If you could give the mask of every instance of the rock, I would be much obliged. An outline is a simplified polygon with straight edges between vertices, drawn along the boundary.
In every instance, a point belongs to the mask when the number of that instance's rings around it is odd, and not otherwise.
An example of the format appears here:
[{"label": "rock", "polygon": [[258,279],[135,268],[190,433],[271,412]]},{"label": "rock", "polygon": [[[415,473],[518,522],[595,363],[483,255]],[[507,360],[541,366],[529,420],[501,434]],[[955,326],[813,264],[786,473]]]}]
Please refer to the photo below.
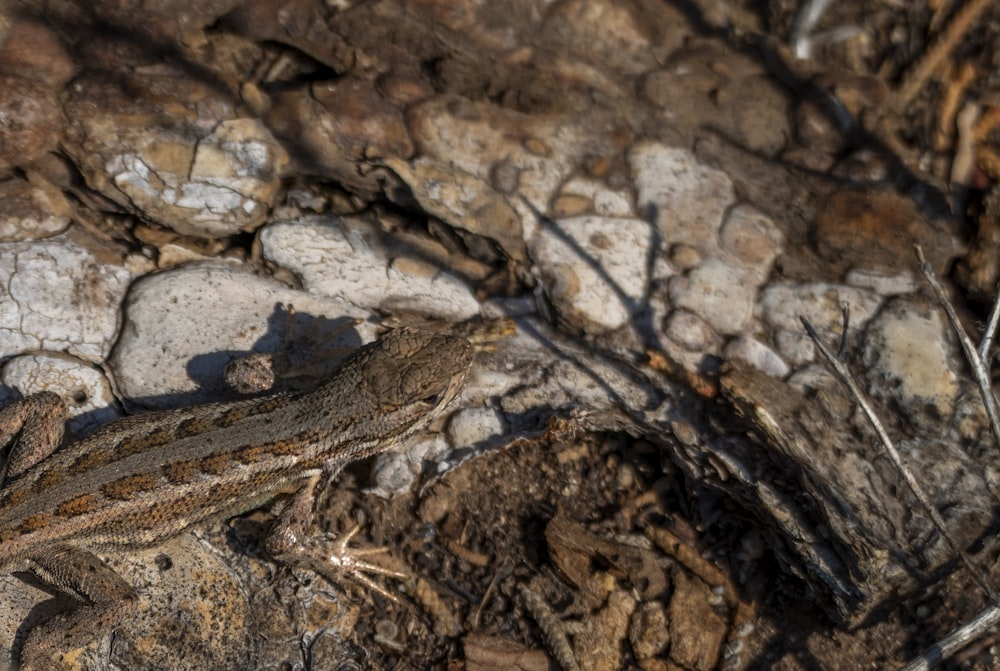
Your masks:
[{"label": "rock", "polygon": [[724,351],[724,355],[727,360],[740,359],[768,375],[778,378],[783,378],[789,374],[790,369],[787,363],[773,350],[757,340],[748,336],[740,336],[729,342]]},{"label": "rock", "polygon": [[[469,288],[454,276],[435,267],[401,255],[406,250],[387,248],[376,232],[360,220],[328,218],[316,216],[293,222],[271,224],[261,231],[260,238],[265,258],[297,273],[309,294],[337,298],[366,310],[407,311],[451,321],[463,321],[479,313],[479,305]],[[401,256],[391,260],[398,251]]]},{"label": "rock", "polygon": [[[88,79],[80,83],[66,106],[73,123],[65,147],[91,186],[133,213],[189,236],[222,237],[256,228],[264,221],[280,186],[281,173],[288,160],[287,154],[259,119],[237,118],[229,102],[191,82],[178,81],[176,73],[159,70],[133,78],[129,85],[141,93],[122,101],[123,92]],[[175,114],[167,115],[157,104],[162,103]],[[96,115],[92,110],[96,104],[102,111]]]},{"label": "rock", "polygon": [[734,202],[733,185],[725,173],[702,164],[686,149],[668,147],[658,143],[643,142],[635,145],[629,154],[629,163],[635,175],[638,207],[644,212],[651,207],[664,244],[682,243],[695,248],[704,254],[711,254],[718,249],[717,235],[726,211]]},{"label": "rock", "polygon": [[649,223],[636,219],[622,219],[593,216],[586,216],[561,220],[538,230],[528,244],[529,251],[541,276],[547,294],[557,311],[571,324],[595,332],[611,331],[624,325],[639,309],[649,278],[646,260],[651,253],[652,235]]},{"label": "rock", "polygon": [[99,369],[80,360],[60,353],[42,353],[13,357],[4,363],[0,379],[4,386],[17,389],[23,396],[42,391],[53,391],[63,398],[69,415],[68,428],[78,435],[89,433],[101,425],[121,416],[109,380]]},{"label": "rock", "polygon": [[72,214],[72,208],[61,191],[43,180],[36,184],[20,179],[12,179],[0,182],[0,241],[7,242],[45,238],[61,233],[69,226]]},{"label": "rock", "polygon": [[61,235],[43,240],[0,244],[0,284],[3,288],[0,303],[0,358],[30,350],[64,351],[85,361],[96,363],[103,361],[117,336],[117,308],[124,297],[133,276],[119,258],[87,235],[75,229]]},{"label": "rock", "polygon": [[869,391],[875,397],[892,401],[895,409],[917,425],[939,426],[951,416],[959,389],[957,373],[964,365],[949,325],[941,311],[919,299],[903,297],[890,301],[866,327],[862,357]]},{"label": "rock", "polygon": [[297,317],[291,328],[300,333],[304,326],[324,332],[323,350],[308,352],[305,358],[314,361],[338,347],[353,348],[375,337],[372,329],[361,326],[357,335],[352,331],[336,332],[338,325],[369,314],[339,300],[314,297],[235,267],[207,263],[190,265],[140,279],[129,293],[122,332],[108,363],[121,395],[148,408],[164,408],[209,401],[232,395],[223,382],[223,368],[231,361],[250,352],[276,352],[290,336],[287,313],[275,307],[294,305]]}]

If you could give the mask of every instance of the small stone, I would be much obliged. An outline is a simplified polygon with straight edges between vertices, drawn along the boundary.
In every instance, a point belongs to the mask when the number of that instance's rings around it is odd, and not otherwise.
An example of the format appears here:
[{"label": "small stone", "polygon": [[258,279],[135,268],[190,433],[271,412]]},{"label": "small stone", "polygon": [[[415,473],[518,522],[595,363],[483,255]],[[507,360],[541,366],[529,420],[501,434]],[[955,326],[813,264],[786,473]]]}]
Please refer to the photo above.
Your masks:
[{"label": "small stone", "polygon": [[664,330],[666,336],[689,351],[696,352],[703,352],[708,351],[718,345],[718,338],[711,326],[698,316],[686,310],[675,310],[668,316]]},{"label": "small stone", "polygon": [[505,197],[499,193],[486,181],[446,163],[424,158],[408,162],[397,159],[387,159],[383,162],[409,187],[412,196],[424,210],[452,226],[493,240],[514,260],[524,259],[524,245],[521,219]]},{"label": "small stone", "polygon": [[15,76],[0,75],[0,91],[4,92],[0,99],[0,176],[15,167],[25,165],[40,158],[58,145],[64,122],[56,92],[41,83]]},{"label": "small stone", "polygon": [[777,378],[784,378],[790,371],[788,364],[773,350],[757,340],[748,336],[738,336],[727,345],[724,351],[725,359],[740,359],[768,375]]},{"label": "small stone", "polygon": [[633,615],[629,625],[629,640],[636,657],[642,660],[663,655],[670,640],[666,612],[662,603],[658,601],[652,601],[641,604]]},{"label": "small stone", "polygon": [[775,258],[782,253],[784,237],[771,218],[748,205],[737,205],[729,211],[720,231],[720,245],[723,251],[728,252],[745,264],[759,267],[763,273],[768,271]]},{"label": "small stone", "polygon": [[772,334],[776,349],[780,356],[792,366],[800,366],[814,361],[816,357],[816,345],[804,331],[794,332],[779,330]]},{"label": "small stone", "polygon": [[869,321],[881,305],[883,299],[872,291],[844,285],[825,283],[797,284],[778,282],[769,285],[762,290],[758,302],[761,318],[764,323],[772,328],[793,333],[805,333],[800,318],[804,317],[822,334],[839,334],[842,324],[841,307],[846,305],[849,311],[851,324],[859,328]]},{"label": "small stone", "polygon": [[[548,204],[568,177],[578,169],[585,152],[600,152],[609,138],[599,138],[586,126],[587,120],[577,115],[537,115],[524,113],[454,96],[443,95],[430,98],[409,108],[407,118],[410,134],[421,153],[419,160],[430,160],[488,184],[501,171],[505,176],[503,188],[516,190],[519,196],[510,203],[519,213],[526,241],[532,238],[538,225],[538,217],[521,199],[541,210]],[[528,142],[543,153],[533,153],[520,138],[546,138],[545,145]]]},{"label": "small stone", "polygon": [[416,480],[416,474],[407,455],[394,451],[379,454],[373,466],[371,477],[374,485],[365,492],[388,499],[396,493],[409,489]]},{"label": "small stone", "polygon": [[[680,571],[673,580],[675,589],[668,606],[668,616],[671,644],[669,654],[671,659],[686,669],[698,671],[708,671],[716,667],[727,631],[727,622],[709,605],[713,598],[712,590],[700,580]],[[698,636],[690,636],[689,632],[698,632]]]},{"label": "small stone", "polygon": [[[635,215],[630,196],[627,192],[609,189],[603,182],[579,177],[573,177],[564,184],[556,201],[566,198],[576,198],[583,202],[589,203],[591,213],[599,215],[613,217],[630,217]],[[561,217],[570,215],[559,215],[553,212],[554,216]]]},{"label": "small stone", "polygon": [[917,290],[918,285],[912,273],[907,272],[899,273],[889,273],[866,269],[852,269],[846,275],[845,282],[850,285],[872,290],[882,296],[889,296],[912,293]]},{"label": "small stone", "polygon": [[[53,91],[58,91],[73,77],[77,69],[72,57],[64,46],[57,33],[44,22],[24,16],[13,19],[7,31],[0,29],[0,73],[21,77],[44,84]],[[5,90],[5,94],[9,95],[10,91]]]},{"label": "small stone", "polygon": [[749,268],[716,258],[709,258],[683,277],[673,277],[668,288],[672,305],[686,309],[705,320],[720,334],[737,334],[749,323],[753,313],[753,306],[759,282],[756,269]]},{"label": "small stone", "polygon": [[670,263],[678,273],[682,273],[698,265],[702,260],[702,256],[697,249],[685,244],[677,244],[672,247],[670,251]]},{"label": "small stone", "polygon": [[593,212],[594,208],[594,202],[589,198],[584,196],[572,194],[558,196],[552,203],[551,212],[554,217],[561,218],[577,216]]},{"label": "small stone", "polygon": [[13,179],[0,182],[0,242],[11,242],[49,237],[62,232],[69,226],[72,216],[72,208],[60,190],[43,181],[37,185],[21,179]]},{"label": "small stone", "polygon": [[505,426],[503,418],[495,409],[486,407],[478,407],[476,408],[464,408],[453,413],[449,420],[446,432],[449,443],[456,447],[470,447],[502,435]]}]

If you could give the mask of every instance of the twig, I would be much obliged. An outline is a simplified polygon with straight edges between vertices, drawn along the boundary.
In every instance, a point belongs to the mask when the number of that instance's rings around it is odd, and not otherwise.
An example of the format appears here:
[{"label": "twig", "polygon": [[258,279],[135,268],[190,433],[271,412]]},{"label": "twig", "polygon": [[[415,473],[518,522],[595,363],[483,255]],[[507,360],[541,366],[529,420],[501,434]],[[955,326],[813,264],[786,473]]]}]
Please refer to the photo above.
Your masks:
[{"label": "twig", "polygon": [[911,661],[899,671],[928,671],[941,662],[976,639],[1000,621],[1000,605],[994,605],[979,614],[969,622],[955,629],[943,639],[925,650],[919,657]]},{"label": "twig", "polygon": [[1000,284],[996,290],[996,295],[990,315],[988,323],[984,331],[978,350],[979,356],[983,363],[989,360],[991,354],[989,354],[1000,318]]},{"label": "twig", "polygon": [[800,59],[807,59],[811,57],[811,48],[812,44],[811,35],[813,29],[820,19],[830,3],[830,0],[806,0],[796,17],[791,36],[791,44],[796,57]]},{"label": "twig", "polygon": [[915,249],[920,265],[920,269],[935,295],[945,311],[971,368],[985,406],[993,435],[1000,450],[1000,420],[998,416],[997,402],[992,390],[987,369],[975,346],[962,326],[955,312],[942,287],[937,281],[932,268],[925,258],[920,245],[915,245]]},{"label": "twig", "polygon": [[830,366],[849,390],[863,411],[889,457],[929,516],[932,522],[946,542],[951,550],[962,562],[980,588],[984,591],[992,602],[996,599],[981,572],[976,568],[948,531],[943,520],[924,490],[905,463],[874,410],[845,364],[836,357],[824,344],[808,320],[800,316],[801,321],[806,331]]},{"label": "twig", "polygon": [[955,15],[952,20],[942,31],[940,35],[925,53],[908,72],[896,92],[895,98],[896,108],[902,110],[922,89],[924,85],[938,67],[951,53],[976,20],[991,5],[991,0],[969,0]]}]

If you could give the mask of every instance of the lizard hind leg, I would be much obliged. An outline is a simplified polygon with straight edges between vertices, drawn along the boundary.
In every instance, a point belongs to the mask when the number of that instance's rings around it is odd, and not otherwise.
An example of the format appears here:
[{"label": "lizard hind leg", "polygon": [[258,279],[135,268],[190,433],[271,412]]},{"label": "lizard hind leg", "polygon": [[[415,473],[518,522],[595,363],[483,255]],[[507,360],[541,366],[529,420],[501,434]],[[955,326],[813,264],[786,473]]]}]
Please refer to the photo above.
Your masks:
[{"label": "lizard hind leg", "polygon": [[110,632],[137,605],[137,596],[133,587],[94,554],[65,545],[58,545],[32,555],[29,560],[33,570],[42,581],[78,600],[78,605],[47,620],[31,629],[20,651],[21,671],[35,671],[63,668],[59,663],[64,654],[78,649]]}]

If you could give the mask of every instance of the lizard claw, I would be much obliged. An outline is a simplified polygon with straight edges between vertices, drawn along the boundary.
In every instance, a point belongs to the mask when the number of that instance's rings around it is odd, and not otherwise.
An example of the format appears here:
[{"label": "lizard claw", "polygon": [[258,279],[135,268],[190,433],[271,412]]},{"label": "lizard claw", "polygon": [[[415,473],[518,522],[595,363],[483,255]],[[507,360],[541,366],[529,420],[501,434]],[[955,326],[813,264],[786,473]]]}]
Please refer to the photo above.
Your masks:
[{"label": "lizard claw", "polygon": [[303,548],[307,565],[330,581],[335,582],[340,578],[345,576],[374,592],[378,593],[397,604],[400,599],[370,577],[370,575],[380,575],[403,580],[410,578],[408,574],[376,564],[365,559],[370,556],[388,553],[388,548],[384,546],[369,548],[355,548],[349,547],[350,540],[360,531],[360,526],[356,525],[334,542],[331,548],[328,543],[334,538],[328,535],[323,541],[315,541],[308,544],[318,546],[307,550]]}]

